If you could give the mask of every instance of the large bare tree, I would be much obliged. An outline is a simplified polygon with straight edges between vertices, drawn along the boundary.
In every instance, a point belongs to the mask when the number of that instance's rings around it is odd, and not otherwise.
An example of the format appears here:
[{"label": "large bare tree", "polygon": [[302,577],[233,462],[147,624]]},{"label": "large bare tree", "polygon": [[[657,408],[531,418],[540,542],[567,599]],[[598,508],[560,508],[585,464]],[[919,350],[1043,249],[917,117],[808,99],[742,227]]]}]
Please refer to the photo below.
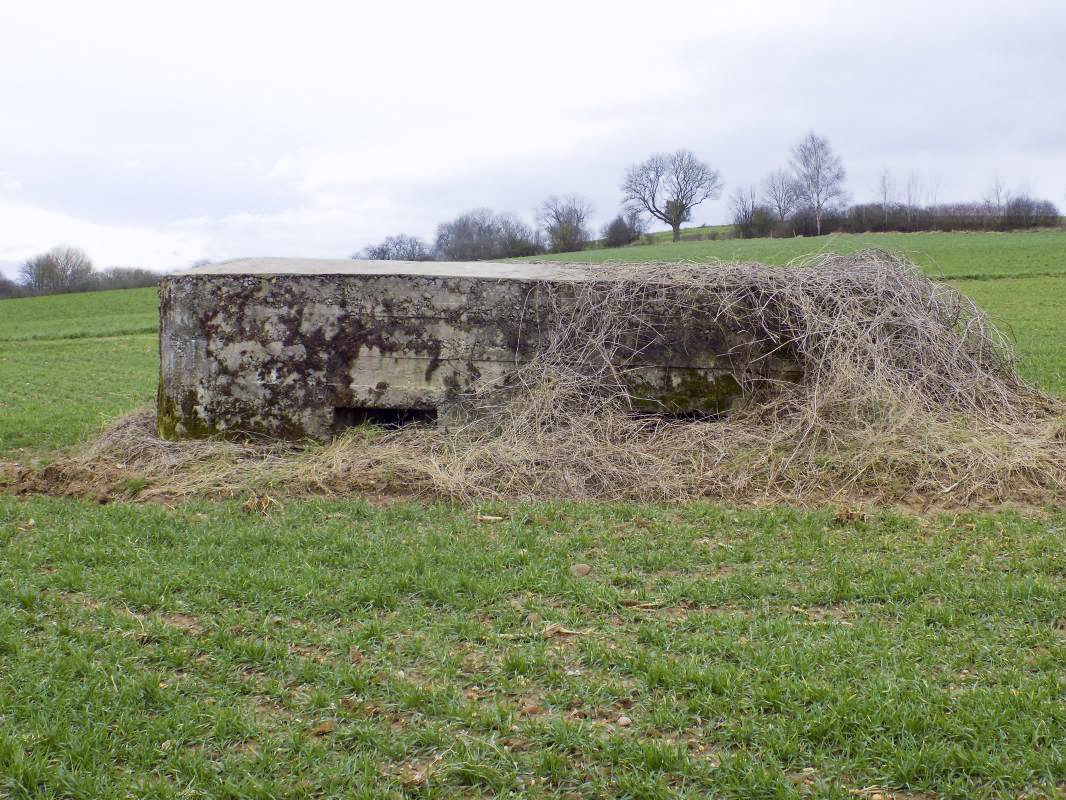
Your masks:
[{"label": "large bare tree", "polygon": [[821,234],[821,221],[826,211],[847,198],[845,183],[846,171],[839,156],[834,152],[827,138],[822,137],[811,131],[792,147],[790,162],[798,184],[801,198],[807,205],[815,216],[817,234]]},{"label": "large bare tree", "polygon": [[717,198],[721,193],[723,185],[719,171],[700,160],[690,150],[680,149],[672,153],[658,153],[641,162],[627,168],[621,187],[624,203],[627,207],[641,210],[671,226],[674,242],[680,241],[680,224],[690,218],[692,209],[705,200]]}]

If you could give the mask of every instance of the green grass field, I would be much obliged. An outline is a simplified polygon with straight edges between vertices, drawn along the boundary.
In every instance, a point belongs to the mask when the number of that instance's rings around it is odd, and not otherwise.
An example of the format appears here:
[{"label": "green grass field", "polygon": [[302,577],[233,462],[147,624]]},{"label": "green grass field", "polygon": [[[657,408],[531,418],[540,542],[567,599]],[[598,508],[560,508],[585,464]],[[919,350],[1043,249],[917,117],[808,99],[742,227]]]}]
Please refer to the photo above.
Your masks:
[{"label": "green grass field", "polygon": [[156,289],[135,289],[0,300],[0,458],[13,454],[38,456],[81,440],[124,413],[150,402],[158,373],[158,321]]},{"label": "green grass field", "polygon": [[0,344],[9,347],[6,343],[45,340],[124,336],[155,333],[158,327],[157,293],[154,288],[143,288],[13,299],[0,301]]},{"label": "green grass field", "polygon": [[[1066,509],[1041,509],[922,517],[876,508],[863,516],[786,509],[735,510],[708,505],[548,504],[470,508],[410,501],[376,508],[362,499],[196,501],[174,507],[4,494],[0,489],[0,798],[575,797],[883,798],[1062,797],[1066,786]],[[154,293],[131,291],[0,301],[0,458],[31,463],[91,436],[116,415],[152,402],[157,374]],[[1029,376],[1050,391],[1066,392],[1066,234],[906,236],[904,248],[927,269],[945,274],[1014,332]],[[811,246],[867,247],[856,238],[794,242],[697,242],[616,250],[612,258],[760,257],[781,264]],[[715,246],[752,248],[735,257]]]},{"label": "green grass field", "polygon": [[845,253],[865,248],[877,248],[902,252],[933,276],[953,278],[989,278],[1019,276],[1066,275],[1066,231],[1039,231],[1022,233],[945,233],[837,235],[814,239],[804,238],[701,241],[672,243],[666,239],[658,244],[540,256],[524,260],[582,261],[592,263],[690,260],[697,262],[716,260],[748,260],[777,265],[822,250]]},{"label": "green grass field", "polygon": [[901,797],[1050,797],[1066,775],[1066,629],[1066,516],[967,515],[930,522],[886,512],[864,522],[836,523],[830,513],[736,512],[709,507],[543,505],[479,510],[405,503],[377,511],[360,500],[297,502],[261,517],[232,502],[166,508],[0,497],[0,795],[19,797],[673,797],[851,797],[873,785],[903,790]]}]

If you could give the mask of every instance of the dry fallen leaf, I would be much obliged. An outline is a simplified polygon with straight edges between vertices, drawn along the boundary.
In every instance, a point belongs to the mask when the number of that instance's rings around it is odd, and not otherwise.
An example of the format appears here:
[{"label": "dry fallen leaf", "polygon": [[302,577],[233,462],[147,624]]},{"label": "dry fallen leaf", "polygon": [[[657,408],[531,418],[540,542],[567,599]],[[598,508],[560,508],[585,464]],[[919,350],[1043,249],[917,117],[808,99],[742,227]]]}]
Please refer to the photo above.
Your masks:
[{"label": "dry fallen leaf", "polygon": [[552,623],[544,628],[541,634],[544,638],[552,638],[558,636],[568,636],[585,635],[589,631],[579,631],[566,628],[557,623]]},{"label": "dry fallen leaf", "polygon": [[505,520],[505,517],[493,515],[481,514],[476,515],[476,520],[480,522],[496,522]]},{"label": "dry fallen leaf", "polygon": [[353,645],[349,650],[349,658],[352,664],[361,664],[364,660],[364,656],[357,647]]},{"label": "dry fallen leaf", "polygon": [[269,511],[273,506],[279,509],[283,508],[281,503],[275,498],[269,495],[254,493],[241,505],[241,509],[248,513],[256,513],[269,518]]},{"label": "dry fallen leaf", "polygon": [[621,727],[628,727],[632,724],[632,720],[627,716],[623,715],[618,717],[617,721],[617,725]]},{"label": "dry fallen leaf", "polygon": [[326,720],[311,730],[314,736],[324,736],[333,732],[334,728],[334,723],[330,720]]},{"label": "dry fallen leaf", "polygon": [[694,540],[693,543],[710,547],[720,547],[729,549],[733,549],[733,545],[719,540],[705,537]]},{"label": "dry fallen leaf", "polygon": [[662,601],[642,601],[632,598],[624,598],[619,601],[621,606],[629,608],[646,609],[652,609],[660,607],[662,605]]},{"label": "dry fallen leaf", "polygon": [[400,775],[400,782],[406,786],[417,786],[427,784],[431,765],[429,764],[412,765],[405,768]]},{"label": "dry fallen leaf", "polygon": [[843,525],[853,522],[865,520],[866,515],[861,511],[844,506],[837,509],[834,515],[835,523]]},{"label": "dry fallen leaf", "polygon": [[531,715],[540,713],[544,711],[544,707],[534,698],[524,698],[520,704],[520,711],[524,714]]},{"label": "dry fallen leaf", "polygon": [[869,799],[870,800],[886,800],[895,796],[885,789],[877,786],[871,786],[858,789],[851,789],[848,793]]}]

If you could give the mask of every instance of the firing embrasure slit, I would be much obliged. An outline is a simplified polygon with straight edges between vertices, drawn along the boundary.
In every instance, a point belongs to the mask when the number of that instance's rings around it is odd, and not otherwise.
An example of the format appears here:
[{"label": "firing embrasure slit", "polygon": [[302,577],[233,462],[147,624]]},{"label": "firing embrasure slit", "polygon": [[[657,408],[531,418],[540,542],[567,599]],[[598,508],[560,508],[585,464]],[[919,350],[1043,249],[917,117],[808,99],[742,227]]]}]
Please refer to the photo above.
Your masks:
[{"label": "firing embrasure slit", "polygon": [[364,425],[374,425],[383,427],[396,428],[412,423],[433,424],[437,419],[437,409],[372,408],[364,407],[334,407],[333,424],[333,433],[338,433],[348,428]]}]

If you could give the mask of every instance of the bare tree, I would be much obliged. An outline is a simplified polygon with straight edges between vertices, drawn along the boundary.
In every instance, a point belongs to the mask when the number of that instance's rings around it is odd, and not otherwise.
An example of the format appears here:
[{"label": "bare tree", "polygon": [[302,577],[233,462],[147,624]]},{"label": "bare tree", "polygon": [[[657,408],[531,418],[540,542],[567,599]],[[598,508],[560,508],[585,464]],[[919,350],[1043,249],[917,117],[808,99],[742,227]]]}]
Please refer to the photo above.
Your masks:
[{"label": "bare tree", "polygon": [[513,212],[504,212],[496,215],[495,222],[497,233],[497,247],[500,257],[516,257],[532,255],[543,251],[539,236],[534,229]]},{"label": "bare tree", "polygon": [[392,236],[387,236],[382,243],[375,245],[369,245],[351,257],[354,259],[369,260],[425,261],[433,258],[432,251],[425,241],[417,237],[400,234]]},{"label": "bare tree", "polygon": [[635,239],[639,237],[646,232],[647,225],[641,209],[631,208],[625,210],[625,220],[626,224],[633,234]]},{"label": "bare tree", "polygon": [[750,220],[752,214],[757,204],[757,193],[754,186],[749,187],[737,186],[730,195],[728,202],[734,224],[739,226]]},{"label": "bare tree", "polygon": [[775,212],[779,221],[785,221],[794,212],[799,201],[799,189],[795,177],[785,169],[779,168],[768,174],[761,182],[762,193],[767,203]]},{"label": "bare tree", "polygon": [[747,187],[737,187],[730,196],[729,202],[733,223],[739,236],[746,239],[767,235],[772,229],[774,221],[774,211],[765,205],[760,205],[758,188],[754,185]]},{"label": "bare tree", "polygon": [[536,213],[538,226],[545,233],[549,249],[553,252],[571,252],[581,250],[590,237],[587,225],[593,210],[593,205],[588,199],[576,194],[569,194],[562,197],[551,195],[538,207]]},{"label": "bare tree", "polygon": [[895,180],[887,166],[883,166],[878,173],[876,187],[882,211],[883,219],[883,229],[888,231],[888,223],[889,211],[895,199],[895,195],[896,189]]},{"label": "bare tree", "polygon": [[919,170],[915,169],[908,172],[905,188],[905,204],[908,228],[917,231],[921,206],[925,190],[924,178]]},{"label": "bare tree", "polygon": [[459,215],[455,220],[438,224],[435,248],[439,258],[444,260],[467,261],[488,259],[498,257],[496,229],[492,210],[486,208],[479,208]]},{"label": "bare tree", "polygon": [[932,231],[937,229],[937,218],[939,198],[943,172],[937,171],[927,183],[926,189],[927,195],[927,200],[930,217],[929,227]]},{"label": "bare tree", "polygon": [[28,259],[20,266],[18,274],[20,283],[34,293],[51,293],[81,291],[89,289],[94,276],[92,262],[84,251],[75,247],[60,245],[43,254]]},{"label": "bare tree", "polygon": [[814,214],[817,234],[821,235],[821,221],[825,212],[838,202],[843,202],[847,196],[845,185],[846,171],[839,156],[834,153],[828,139],[810,131],[792,147],[790,162],[799,186],[800,196]]},{"label": "bare tree", "polygon": [[1005,182],[997,171],[994,172],[986,189],[982,196],[982,199],[987,207],[1001,217],[1005,209],[1012,199],[1012,194]]},{"label": "bare tree", "polygon": [[691,209],[705,200],[717,198],[721,193],[723,185],[719,171],[700,160],[688,149],[680,149],[673,153],[656,153],[641,163],[629,165],[622,181],[623,202],[627,207],[643,211],[671,226],[674,242],[680,241],[680,224],[691,217]]}]

